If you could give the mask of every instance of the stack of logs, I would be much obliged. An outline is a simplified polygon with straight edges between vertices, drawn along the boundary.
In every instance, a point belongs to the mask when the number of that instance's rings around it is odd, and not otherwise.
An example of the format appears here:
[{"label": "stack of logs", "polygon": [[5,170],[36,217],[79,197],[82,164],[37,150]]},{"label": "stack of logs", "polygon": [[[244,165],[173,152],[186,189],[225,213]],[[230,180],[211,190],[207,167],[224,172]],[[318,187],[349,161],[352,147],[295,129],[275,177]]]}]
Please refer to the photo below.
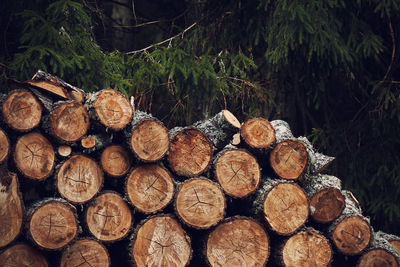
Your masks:
[{"label": "stack of logs", "polygon": [[342,190],[340,178],[321,173],[335,159],[317,152],[305,137],[294,137],[287,123],[281,120],[268,121],[262,118],[252,118],[241,124],[229,110],[223,110],[211,118],[197,122],[188,127],[178,127],[168,130],[158,119],[147,113],[134,110],[132,102],[115,90],[105,89],[96,93],[88,94],[56,77],[39,70],[29,82],[10,81],[10,88],[1,95],[0,166],[0,266],[271,266],[399,266],[400,237],[374,231],[351,192]]}]

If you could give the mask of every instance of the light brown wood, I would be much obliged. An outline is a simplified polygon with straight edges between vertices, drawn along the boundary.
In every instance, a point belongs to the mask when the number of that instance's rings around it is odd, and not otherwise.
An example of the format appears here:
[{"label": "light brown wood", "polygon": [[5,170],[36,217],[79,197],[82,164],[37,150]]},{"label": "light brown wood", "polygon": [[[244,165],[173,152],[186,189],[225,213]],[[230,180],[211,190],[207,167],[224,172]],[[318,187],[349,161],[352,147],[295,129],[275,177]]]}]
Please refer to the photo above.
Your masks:
[{"label": "light brown wood", "polygon": [[176,197],[175,204],[176,213],[184,223],[197,229],[206,229],[215,225],[223,219],[225,215],[226,201],[223,192],[219,185],[205,178],[193,178],[182,183],[178,190]]},{"label": "light brown wood", "polygon": [[227,149],[220,153],[214,165],[215,171],[215,177],[225,192],[227,194],[234,197],[244,197],[255,191],[259,186],[261,174],[259,165],[255,157],[246,150],[242,149]]},{"label": "light brown wood", "polygon": [[23,202],[19,190],[18,185],[17,174],[9,172],[4,168],[6,167],[0,165],[0,248],[6,246],[16,239],[19,235],[21,231],[23,222],[23,209],[24,211]]},{"label": "light brown wood", "polygon": [[374,249],[367,252],[361,256],[357,265],[357,267],[398,267],[399,263],[398,262],[393,254],[383,249],[377,248],[379,249]]},{"label": "light brown wood", "polygon": [[110,258],[106,249],[102,244],[94,240],[85,238],[87,239],[81,239],[76,242],[63,252],[60,263],[60,267],[75,267],[79,266],[106,267],[110,266]]},{"label": "light brown wood", "polygon": [[8,138],[5,132],[0,127],[0,164],[1,164],[6,161],[10,152],[10,143]]},{"label": "light brown wood", "polygon": [[29,178],[38,180],[42,180],[50,176],[52,172],[54,165],[55,155],[53,147],[49,141],[41,134],[36,132],[32,132],[22,136],[17,140],[15,148],[14,156],[14,160],[19,171],[25,176]]},{"label": "light brown wood", "polygon": [[397,252],[398,253],[400,254],[400,240],[391,240],[389,241],[390,243]]},{"label": "light brown wood", "polygon": [[147,162],[154,162],[159,160],[165,155],[169,148],[169,138],[168,131],[164,125],[154,119],[145,119],[133,127],[130,138],[129,142],[131,149],[137,158],[142,161]]},{"label": "light brown wood", "polygon": [[88,207],[86,213],[86,223],[91,234],[96,238],[102,241],[116,241],[125,238],[130,230],[133,222],[133,218],[128,205],[118,193],[114,192],[104,192],[95,199]]},{"label": "light brown wood", "polygon": [[91,136],[88,136],[81,139],[81,146],[86,149],[92,148],[96,146],[96,139]]},{"label": "light brown wood", "polygon": [[345,200],[343,195],[339,189],[333,187],[329,187],[321,190],[314,194],[310,199],[310,207],[312,211],[312,217],[316,222],[323,223],[328,223],[333,221],[339,217],[343,210],[345,206]]},{"label": "light brown wood", "polygon": [[29,80],[25,82],[27,83],[38,88],[56,95],[64,99],[70,99],[70,97],[67,92],[63,87],[48,81],[39,81],[41,80],[36,81],[32,80]]},{"label": "light brown wood", "polygon": [[263,205],[265,219],[272,230],[281,235],[291,235],[301,227],[302,227],[307,220],[309,215],[309,205],[307,197],[303,189],[295,183],[277,183],[270,191],[265,194],[265,199]]},{"label": "light brown wood", "polygon": [[270,254],[269,238],[266,232],[260,224],[251,219],[243,217],[233,217],[218,225],[208,236],[206,250],[206,255],[208,263],[212,266],[233,266],[238,267],[265,266]]},{"label": "light brown wood", "polygon": [[34,243],[40,247],[49,250],[58,250],[68,245],[77,236],[78,230],[78,225],[75,212],[75,208],[71,205],[59,200],[52,200],[40,205],[38,207],[34,208],[28,224],[28,228],[29,234]]},{"label": "light brown wood", "polygon": [[59,140],[63,142],[68,142],[72,143],[77,141],[83,137],[87,132],[89,128],[90,124],[89,116],[86,110],[82,104],[72,101],[60,103],[54,107],[51,113],[50,118],[50,125],[51,133]]},{"label": "light brown wood", "polygon": [[136,266],[140,267],[157,266],[166,266],[183,267],[188,265],[191,258],[192,251],[190,238],[178,222],[169,215],[159,215],[150,218],[140,225],[137,230],[132,241],[131,250],[132,258]]},{"label": "light brown wood", "polygon": [[56,185],[58,190],[62,197],[73,203],[84,203],[92,199],[100,190],[103,184],[103,172],[96,162],[92,159],[83,155],[78,154],[72,156],[61,165],[56,176]]},{"label": "light brown wood", "polygon": [[17,244],[8,248],[0,254],[0,266],[5,267],[18,267],[22,266],[37,267],[49,267],[48,263],[46,259],[40,252],[33,248],[25,244]]},{"label": "light brown wood", "polygon": [[174,193],[174,182],[169,172],[164,168],[154,164],[142,165],[134,169],[129,175],[127,179],[125,188],[126,194],[131,204],[139,211],[147,214],[159,211],[169,204],[172,200]]},{"label": "light brown wood", "polygon": [[93,103],[93,107],[97,117],[100,122],[105,126],[114,130],[120,130],[124,128],[131,120],[133,115],[133,110],[130,104],[128,99],[121,93],[115,90],[111,89],[103,89],[98,93],[94,95],[95,99]]},{"label": "light brown wood", "polygon": [[178,175],[188,177],[194,177],[199,175],[207,169],[211,161],[213,149],[209,140],[201,131],[193,128],[188,128],[180,131],[172,138],[169,149],[168,160],[170,168]]},{"label": "light brown wood", "polygon": [[228,123],[236,128],[240,129],[241,128],[241,124],[237,118],[228,110],[224,109],[226,110],[222,110],[222,113],[225,119]]},{"label": "light brown wood", "polygon": [[103,169],[106,173],[114,177],[119,177],[127,174],[131,167],[131,160],[130,156],[125,148],[119,145],[111,145],[104,150],[101,155],[100,162]]},{"label": "light brown wood", "polygon": [[242,125],[240,129],[241,135],[245,142],[252,148],[268,148],[274,143],[275,139],[275,131],[269,121],[263,118],[253,118],[248,120]]},{"label": "light brown wood", "polygon": [[306,168],[308,163],[308,155],[305,147],[302,143],[295,141],[290,140],[286,140],[277,144],[270,154],[270,164],[275,173],[280,177],[284,179],[298,179],[302,175]]},{"label": "light brown wood", "polygon": [[66,157],[70,156],[72,152],[72,148],[70,146],[66,145],[62,145],[57,148],[57,153],[62,157]]},{"label": "light brown wood", "polygon": [[298,233],[289,238],[285,243],[282,249],[282,261],[284,266],[303,267],[307,267],[311,266],[316,267],[321,267],[328,266],[332,260],[333,252],[331,248],[330,244],[327,238],[321,234],[311,229],[307,229]]},{"label": "light brown wood", "polygon": [[16,131],[27,132],[38,126],[41,120],[42,114],[42,107],[40,103],[34,95],[30,92],[26,90],[14,90],[7,95],[2,104],[2,116],[6,124]]}]

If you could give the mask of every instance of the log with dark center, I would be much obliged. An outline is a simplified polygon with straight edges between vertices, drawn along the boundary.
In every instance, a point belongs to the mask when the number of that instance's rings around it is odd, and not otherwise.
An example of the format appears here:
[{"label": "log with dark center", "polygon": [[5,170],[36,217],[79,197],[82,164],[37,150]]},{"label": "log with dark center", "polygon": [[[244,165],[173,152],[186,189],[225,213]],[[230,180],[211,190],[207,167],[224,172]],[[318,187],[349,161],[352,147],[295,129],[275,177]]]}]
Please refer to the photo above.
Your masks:
[{"label": "log with dark center", "polygon": [[67,102],[62,102],[56,105],[53,109],[50,116],[50,131],[59,141],[63,142],[72,143],[77,141],[83,137],[87,132],[89,128],[90,123],[89,116],[86,110],[82,104],[72,101]]},{"label": "log with dark center", "polygon": [[89,111],[92,118],[98,121],[106,127],[117,131],[122,129],[131,121],[133,114],[133,110],[131,105],[128,99],[121,93],[115,90],[111,89],[104,89],[90,96],[85,105]]},{"label": "log with dark center", "polygon": [[213,148],[210,142],[203,132],[194,128],[187,128],[179,131],[172,137],[169,150],[168,159],[170,168],[178,175],[188,177],[194,177],[199,175],[207,169],[212,159]]},{"label": "log with dark center", "polygon": [[131,160],[130,156],[127,151],[123,146],[117,145],[111,145],[104,150],[101,155],[100,162],[103,169],[108,175],[115,177],[119,177],[124,175],[128,173],[128,172],[131,167]]},{"label": "log with dark center", "polygon": [[96,162],[92,159],[83,155],[77,154],[69,158],[69,159],[62,163],[57,172],[56,179],[56,185],[58,190],[62,197],[73,203],[83,203],[92,199],[100,190],[103,184],[103,172]]},{"label": "log with dark center", "polygon": [[59,267],[75,267],[79,266],[100,267],[107,267],[111,264],[109,255],[106,248],[100,243],[92,239],[85,238],[79,240],[65,250],[62,255]]},{"label": "log with dark center", "polygon": [[17,175],[8,171],[4,165],[0,165],[0,248],[8,245],[17,238],[21,231],[23,221],[24,213],[23,215],[24,209],[22,199],[19,191],[18,184]]},{"label": "log with dark center", "polygon": [[160,160],[167,152],[169,148],[169,136],[167,128],[158,120],[149,114],[144,112],[136,111],[133,118],[130,132],[128,133],[129,137],[129,144],[132,151],[136,157],[140,160],[144,162],[154,162]]},{"label": "log with dark center", "polygon": [[310,266],[321,267],[328,266],[332,260],[333,254],[329,241],[326,237],[321,234],[310,228],[304,230],[297,233],[289,238],[285,243],[281,251],[281,255],[283,266],[309,267]]},{"label": "log with dark center", "polygon": [[226,201],[223,192],[219,185],[205,178],[193,178],[195,179],[186,180],[179,188],[176,196],[175,205],[176,214],[180,217],[183,222],[188,225],[197,229],[206,229],[215,225],[225,217]]},{"label": "log with dark center", "polygon": [[122,197],[118,193],[109,191],[111,192],[105,192],[98,196],[87,208],[85,219],[89,230],[92,235],[99,240],[108,242],[120,240],[127,236],[131,228],[133,222],[133,218],[129,207]]},{"label": "log with dark center", "polygon": [[206,246],[206,256],[208,263],[212,266],[235,266],[239,267],[264,266],[268,260],[270,248],[269,243],[269,238],[266,232],[261,225],[254,220],[249,218],[237,216],[227,219],[216,227],[208,236]]},{"label": "log with dark center", "polygon": [[242,149],[236,149],[233,147],[224,150],[219,153],[214,163],[215,173],[215,177],[224,190],[226,194],[235,197],[244,197],[254,192],[258,188],[261,175],[260,168],[255,157],[246,150]]},{"label": "log with dark center", "polygon": [[29,214],[28,231],[30,237],[36,245],[44,249],[51,250],[59,250],[66,246],[72,241],[74,240],[78,233],[78,225],[75,212],[76,212],[75,208],[64,200],[58,199],[49,199],[49,200],[38,202],[32,207],[28,213]]},{"label": "log with dark center", "polygon": [[54,150],[51,144],[42,134],[36,132],[32,132],[22,136],[17,140],[14,153],[14,160],[17,167],[20,172],[25,176],[32,179],[42,180],[50,176],[52,172],[54,166],[55,154]]},{"label": "log with dark center", "polygon": [[242,137],[247,144],[252,148],[258,148],[258,149],[270,147],[275,141],[275,133],[274,129],[268,120],[261,118],[252,118],[244,123],[241,127],[240,131]]},{"label": "log with dark center", "polygon": [[139,225],[132,240],[131,253],[132,258],[136,266],[140,267],[155,266],[170,266],[183,267],[188,265],[191,258],[192,251],[190,238],[178,222],[171,215],[158,215],[148,219]]},{"label": "log with dark center", "polygon": [[153,164],[142,165],[134,169],[129,175],[126,181],[126,185],[125,189],[127,197],[130,203],[139,211],[147,214],[159,211],[170,203],[174,194],[174,182],[169,172],[163,167]]},{"label": "log with dark center", "polygon": [[10,247],[3,251],[0,255],[0,266],[5,267],[18,267],[22,266],[27,267],[49,267],[48,263],[46,259],[40,252],[33,248],[25,244],[16,244]]},{"label": "log with dark center", "polygon": [[8,138],[6,132],[2,131],[4,130],[0,128],[0,164],[1,164],[6,161],[10,152],[10,143]]},{"label": "log with dark center", "polygon": [[38,126],[41,120],[42,114],[42,107],[40,103],[34,95],[30,91],[24,90],[14,90],[7,95],[2,104],[2,116],[6,124],[16,131],[25,132],[29,131]]},{"label": "log with dark center", "polygon": [[271,152],[270,155],[270,164],[275,173],[280,177],[284,179],[298,179],[302,175],[306,168],[308,163],[308,155],[305,146],[300,142],[290,140],[286,140],[277,144]]}]

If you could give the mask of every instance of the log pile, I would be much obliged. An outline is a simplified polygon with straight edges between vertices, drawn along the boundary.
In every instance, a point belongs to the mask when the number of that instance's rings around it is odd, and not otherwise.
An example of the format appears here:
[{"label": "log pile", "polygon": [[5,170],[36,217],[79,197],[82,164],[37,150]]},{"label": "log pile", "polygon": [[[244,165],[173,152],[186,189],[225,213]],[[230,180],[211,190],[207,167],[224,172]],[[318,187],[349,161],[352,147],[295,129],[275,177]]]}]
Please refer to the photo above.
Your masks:
[{"label": "log pile", "polygon": [[320,154],[305,137],[294,137],[286,121],[256,118],[240,123],[230,111],[223,110],[214,116],[185,127],[166,128],[161,121],[147,113],[135,110],[132,103],[122,94],[112,89],[105,89],[91,95],[48,73],[39,70],[31,80],[24,82],[10,81],[10,87],[0,93],[1,114],[0,118],[0,266],[244,266],[400,266],[400,237],[374,230],[352,193],[342,189],[340,179],[322,172],[335,158]]}]

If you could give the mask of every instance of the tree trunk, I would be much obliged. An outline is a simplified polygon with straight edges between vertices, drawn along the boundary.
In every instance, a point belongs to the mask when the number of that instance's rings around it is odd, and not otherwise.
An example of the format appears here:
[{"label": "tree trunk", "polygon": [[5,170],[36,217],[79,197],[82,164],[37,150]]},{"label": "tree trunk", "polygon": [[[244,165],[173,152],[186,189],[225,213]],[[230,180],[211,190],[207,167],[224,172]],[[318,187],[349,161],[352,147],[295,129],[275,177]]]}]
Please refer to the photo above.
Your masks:
[{"label": "tree trunk", "polygon": [[10,143],[7,134],[0,127],[0,164],[2,164],[7,161],[9,153],[10,153]]},{"label": "tree trunk", "polygon": [[25,176],[29,178],[38,180],[42,180],[50,176],[53,170],[55,158],[55,153],[53,147],[49,141],[41,134],[36,132],[32,132],[22,136],[17,140],[14,153],[14,161],[19,171]]},{"label": "tree trunk", "polygon": [[191,258],[192,253],[190,237],[185,232],[179,223],[170,215],[158,215],[148,219],[140,224],[137,229],[132,240],[131,251],[131,255],[135,265],[139,267],[156,266],[172,266],[183,267],[188,265]]},{"label": "tree trunk", "polygon": [[[172,138],[170,143],[170,147],[168,157],[169,167],[178,175],[188,177],[195,177],[201,174],[208,168],[212,158],[213,151],[211,143],[203,132],[197,129],[189,127],[181,130],[178,130],[176,134],[171,134]],[[173,128],[171,132],[176,131]]]},{"label": "tree trunk", "polygon": [[241,266],[245,267],[256,266],[265,266],[270,254],[269,238],[267,233],[259,223],[252,219],[240,216],[236,216],[227,219],[216,227],[208,236],[206,246],[206,256],[208,263],[212,266]]},{"label": "tree trunk", "polygon": [[241,136],[244,140],[246,144],[248,144],[251,148],[262,149],[270,148],[274,144],[275,140],[275,131],[271,124],[268,120],[261,118],[252,118],[244,123],[241,127],[240,132],[241,132]]},{"label": "tree trunk", "polygon": [[0,254],[0,266],[7,267],[17,267],[21,266],[38,267],[48,267],[49,265],[46,259],[40,252],[33,248],[25,244],[17,244],[12,246],[8,248]]},{"label": "tree trunk", "polygon": [[85,238],[79,240],[65,250],[62,255],[59,267],[71,267],[84,266],[109,267],[111,263],[109,255],[107,249],[100,243],[92,239]]},{"label": "tree trunk", "polygon": [[275,142],[278,143],[279,143],[286,140],[293,139],[294,137],[292,133],[289,125],[286,121],[280,120],[274,120],[270,122],[275,131]]},{"label": "tree trunk", "polygon": [[83,155],[77,154],[64,161],[58,169],[56,176],[56,186],[61,196],[69,201],[69,202],[82,204],[92,199],[100,190],[103,184],[103,172],[96,162],[92,159]]},{"label": "tree trunk", "polygon": [[165,207],[172,201],[174,194],[174,182],[169,172],[164,168],[158,165],[152,164],[137,166],[129,175],[126,181],[125,189],[128,200],[137,210],[146,214],[149,214],[157,212],[161,210]]},{"label": "tree trunk", "polygon": [[100,160],[101,165],[103,170],[109,175],[113,177],[119,177],[123,176],[128,173],[131,167],[131,161],[132,161],[128,152],[123,146],[117,145],[112,145],[104,149],[101,155]]},{"label": "tree trunk", "polygon": [[219,185],[205,178],[192,178],[194,179],[187,180],[181,184],[177,192],[175,203],[175,207],[176,213],[184,223],[196,229],[206,229],[215,225],[223,219],[225,215],[226,201],[223,192]]},{"label": "tree trunk", "polygon": [[260,182],[261,174],[260,168],[256,158],[245,149],[237,149],[232,146],[228,146],[219,153],[214,161],[214,167],[215,177],[227,195],[240,198],[245,197],[254,192],[258,187]]},{"label": "tree trunk", "polygon": [[34,95],[30,91],[24,90],[14,90],[8,94],[6,98],[2,101],[2,116],[4,121],[8,126],[14,130],[21,132],[27,132],[33,129],[38,126],[41,120],[42,114],[42,107],[40,103]]},{"label": "tree trunk", "polygon": [[127,236],[133,223],[133,218],[129,207],[122,197],[117,192],[106,191],[99,195],[87,208],[85,218],[89,231],[93,236],[99,240],[107,242],[111,242],[120,240]]},{"label": "tree trunk", "polygon": [[37,202],[28,212],[28,232],[29,236],[35,244],[41,248],[48,250],[59,250],[65,247],[75,239],[78,233],[78,225],[75,208],[64,200],[60,199],[47,199]]}]

